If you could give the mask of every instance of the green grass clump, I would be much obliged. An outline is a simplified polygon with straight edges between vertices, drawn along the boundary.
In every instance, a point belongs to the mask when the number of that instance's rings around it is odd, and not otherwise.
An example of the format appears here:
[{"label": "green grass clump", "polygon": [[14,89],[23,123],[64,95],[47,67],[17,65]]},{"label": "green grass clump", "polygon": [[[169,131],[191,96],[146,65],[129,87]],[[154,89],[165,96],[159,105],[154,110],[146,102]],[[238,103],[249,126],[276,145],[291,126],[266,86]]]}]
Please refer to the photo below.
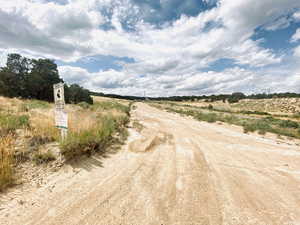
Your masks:
[{"label": "green grass clump", "polygon": [[260,135],[261,134],[265,134],[267,131],[271,131],[272,129],[272,128],[268,122],[263,120],[252,120],[254,121],[250,121],[244,122],[243,126],[244,132],[245,133],[258,131]]},{"label": "green grass clump", "polygon": [[29,100],[27,101],[26,101],[22,104],[20,106],[19,111],[24,112],[26,112],[32,109],[46,109],[50,108],[50,104],[48,102],[39,100]]},{"label": "green grass clump", "polygon": [[65,157],[68,160],[81,155],[85,154],[90,155],[94,152],[100,151],[104,153],[107,147],[113,140],[113,135],[118,132],[124,133],[125,125],[129,120],[127,116],[111,117],[113,116],[104,116],[99,118],[98,119],[97,123],[92,129],[85,130],[78,132],[69,132],[68,137],[60,143],[61,147],[62,153]]},{"label": "green grass clump", "polygon": [[22,128],[29,127],[29,117],[26,115],[22,115],[4,114],[0,114],[0,136],[4,136],[8,134],[8,133],[12,133],[17,129]]},{"label": "green grass clump", "polygon": [[203,121],[210,122],[208,123],[213,123],[217,121],[218,119],[218,117],[216,113],[204,113],[198,112],[194,117],[198,120]]},{"label": "green grass clump", "polygon": [[239,111],[239,113],[251,115],[251,114],[260,115],[272,115],[270,113],[258,111],[247,111],[241,110],[243,111]]},{"label": "green grass clump", "polygon": [[95,102],[93,106],[92,107],[93,110],[110,110],[114,109],[125,113],[129,115],[130,107],[119,103],[114,101],[103,101],[101,102]]},{"label": "green grass clump", "polygon": [[300,127],[299,123],[295,122],[296,121],[287,120],[283,120],[279,122],[279,126],[285,128],[298,128]]},{"label": "green grass clump", "polygon": [[56,158],[52,153],[48,151],[49,152],[38,152],[33,156],[33,160],[37,165],[45,163],[47,163],[56,159]]}]

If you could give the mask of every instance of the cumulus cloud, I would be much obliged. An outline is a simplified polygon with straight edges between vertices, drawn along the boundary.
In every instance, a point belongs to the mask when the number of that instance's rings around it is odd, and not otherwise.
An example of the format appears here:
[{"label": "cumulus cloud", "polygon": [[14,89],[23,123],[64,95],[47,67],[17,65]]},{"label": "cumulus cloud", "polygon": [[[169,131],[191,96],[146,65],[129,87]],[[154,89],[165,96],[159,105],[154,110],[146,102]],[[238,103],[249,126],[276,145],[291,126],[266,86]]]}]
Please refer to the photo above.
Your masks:
[{"label": "cumulus cloud", "polygon": [[[153,87],[150,92],[154,94],[163,94],[166,88],[171,92],[184,94],[200,92],[204,93],[234,90],[244,90],[246,85],[258,77],[255,71],[266,66],[279,64],[285,56],[276,54],[272,49],[262,47],[261,41],[252,39],[257,27],[261,27],[267,30],[276,30],[289,26],[291,19],[287,15],[300,6],[299,0],[266,0],[262,1],[250,0],[203,0],[199,7],[198,1],[193,0],[181,1],[152,1],[148,2],[136,0],[64,0],[58,1],[34,0],[0,0],[0,50],[16,49],[28,54],[53,58],[66,62],[74,62],[85,57],[91,57],[95,55],[102,55],[133,58],[133,63],[122,63],[122,69],[118,71],[114,69],[90,73],[85,68],[64,66],[60,68],[60,72],[66,81],[79,83],[94,90],[103,88],[104,90],[127,94],[137,94],[147,87]],[[200,72],[222,58],[231,59],[236,67],[227,69],[221,72]],[[299,39],[297,31],[290,41],[295,41]],[[296,21],[300,14],[296,12],[292,17]],[[250,67],[247,71],[240,68],[244,66]],[[201,4],[209,5],[204,9]],[[294,55],[298,54],[296,49]]]},{"label": "cumulus cloud", "polygon": [[300,10],[298,11],[293,14],[293,18],[297,21],[300,21]]},{"label": "cumulus cloud", "polygon": [[292,35],[291,42],[298,42],[296,41],[300,40],[300,28],[298,28],[293,36]]},{"label": "cumulus cloud", "polygon": [[[220,72],[211,71],[205,72],[199,72],[192,74],[185,74],[178,76],[167,75],[159,76],[152,75],[142,76],[135,75],[122,71],[111,70],[95,72],[91,73],[84,69],[76,67],[59,67],[60,74],[70,82],[70,74],[81,74],[78,80],[71,77],[71,83],[75,81],[79,81],[86,87],[92,90],[107,93],[130,95],[143,95],[144,91],[147,91],[147,95],[152,96],[190,95],[209,94],[215,93],[216,94],[227,93],[229,94],[236,91],[241,91],[245,93],[264,92],[268,83],[268,88],[275,92],[280,92],[288,90],[296,92],[300,92],[300,67],[285,69],[279,69],[279,72],[275,73],[269,70],[263,69],[255,72],[247,69],[243,69],[238,67],[230,68]],[[286,74],[292,74],[292,76],[286,76]]]}]

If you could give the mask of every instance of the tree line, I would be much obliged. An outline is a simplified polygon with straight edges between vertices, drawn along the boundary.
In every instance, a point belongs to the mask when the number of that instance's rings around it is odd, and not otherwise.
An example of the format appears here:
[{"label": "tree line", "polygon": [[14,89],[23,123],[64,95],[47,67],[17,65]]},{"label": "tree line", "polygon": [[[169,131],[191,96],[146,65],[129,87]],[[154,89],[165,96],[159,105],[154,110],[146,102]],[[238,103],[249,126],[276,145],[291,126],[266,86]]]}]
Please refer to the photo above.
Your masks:
[{"label": "tree line", "polygon": [[288,92],[284,93],[270,93],[272,94],[263,93],[247,95],[241,92],[235,92],[231,94],[208,95],[192,96],[181,96],[159,97],[149,97],[129,96],[125,96],[113,94],[106,94],[98,92],[89,92],[94,96],[100,96],[114,98],[118,99],[135,100],[139,101],[140,100],[144,100],[146,99],[160,101],[196,101],[203,100],[207,102],[211,102],[220,101],[232,103],[238,102],[239,100],[246,99],[261,99],[282,98],[300,98],[300,94],[298,93],[292,93]]},{"label": "tree line", "polygon": [[[33,99],[44,100],[50,102],[54,102],[53,89],[53,85],[57,83],[64,82],[62,78],[60,78],[57,66],[53,60],[49,59],[32,59],[24,57],[19,54],[8,54],[7,59],[6,66],[0,68],[0,95],[8,97],[19,97],[29,99]],[[76,104],[80,102],[86,102],[93,105],[93,100],[90,94],[89,90],[83,88],[77,84],[73,84],[69,85],[65,84],[65,97],[66,103],[72,103]]]}]

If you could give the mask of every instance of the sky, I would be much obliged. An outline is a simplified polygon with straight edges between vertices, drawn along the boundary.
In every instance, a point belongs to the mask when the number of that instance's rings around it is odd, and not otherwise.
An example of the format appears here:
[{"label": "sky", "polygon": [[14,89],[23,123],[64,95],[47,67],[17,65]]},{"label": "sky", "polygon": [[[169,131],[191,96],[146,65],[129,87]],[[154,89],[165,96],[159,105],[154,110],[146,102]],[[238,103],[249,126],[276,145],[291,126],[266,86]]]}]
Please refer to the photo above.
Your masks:
[{"label": "sky", "polygon": [[147,95],[155,97],[180,95],[227,94],[239,91],[249,94],[263,92],[300,92],[300,0],[152,0],[8,0],[0,0],[0,66],[5,66],[7,53],[18,53],[30,58],[49,58],[55,60],[61,77],[69,84],[76,83],[93,91],[126,95],[142,96],[145,90]]}]

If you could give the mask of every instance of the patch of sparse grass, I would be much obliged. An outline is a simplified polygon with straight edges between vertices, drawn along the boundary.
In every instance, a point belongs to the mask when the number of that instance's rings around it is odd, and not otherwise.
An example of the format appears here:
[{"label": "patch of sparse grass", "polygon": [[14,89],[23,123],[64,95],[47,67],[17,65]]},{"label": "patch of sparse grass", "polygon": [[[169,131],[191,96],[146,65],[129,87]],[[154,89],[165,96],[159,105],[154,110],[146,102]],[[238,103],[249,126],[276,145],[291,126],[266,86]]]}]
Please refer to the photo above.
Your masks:
[{"label": "patch of sparse grass", "polygon": [[13,165],[14,163],[12,146],[13,138],[12,136],[6,136],[1,138],[0,143],[0,191],[1,191],[8,186],[13,183],[14,179],[14,170]]},{"label": "patch of sparse grass", "polygon": [[77,104],[79,106],[84,109],[89,109],[91,105],[86,102],[81,102]]},{"label": "patch of sparse grass", "polygon": [[35,153],[32,159],[35,163],[37,165],[44,164],[42,163],[47,163],[51,161],[56,160],[56,157],[49,151],[45,152],[41,152],[39,151]]},{"label": "patch of sparse grass", "polygon": [[300,119],[300,112],[296,113],[294,113],[292,117],[298,119]]},{"label": "patch of sparse grass", "polygon": [[130,106],[124,105],[119,103],[115,101],[102,101],[100,102],[96,102],[91,106],[92,110],[98,111],[103,110],[117,110],[121,112],[126,113],[128,116],[130,111]]},{"label": "patch of sparse grass", "polygon": [[118,131],[122,135],[126,135],[126,132],[124,132],[124,128],[125,124],[129,122],[128,116],[121,116],[117,117],[109,116],[102,116],[98,117],[93,126],[86,129],[80,130],[76,132],[70,130],[67,138],[61,142],[60,146],[63,154],[67,160],[69,160],[77,156],[85,154],[89,155],[95,152],[105,152],[108,145],[113,142],[113,137]]},{"label": "patch of sparse grass", "polygon": [[134,128],[139,132],[141,132],[143,130],[144,126],[140,123],[139,122],[138,120],[134,120],[132,124],[133,128]]},{"label": "patch of sparse grass", "polygon": [[32,113],[30,119],[30,129],[32,136],[31,141],[30,141],[32,146],[36,146],[55,141],[58,141],[60,136],[59,134],[59,130],[55,127],[53,115],[51,112],[44,113],[40,113],[36,112],[37,113]]},{"label": "patch of sparse grass", "polygon": [[[170,112],[175,112],[184,115],[191,116],[200,121],[204,121],[212,123],[218,121],[236,125],[243,127],[244,133],[253,132],[257,132],[262,135],[266,134],[267,132],[274,133],[279,135],[291,137],[296,138],[300,138],[300,126],[297,122],[289,120],[285,120],[277,119],[271,116],[261,118],[253,117],[244,117],[240,115],[236,114],[233,115],[228,113],[218,113],[204,112],[200,110],[202,109],[197,108],[193,110],[190,107],[187,111],[181,108],[179,109],[169,107],[165,107],[166,110]],[[255,114],[266,115],[268,114],[254,112],[249,114]]]},{"label": "patch of sparse grass", "polygon": [[29,119],[28,115],[16,115],[12,114],[0,113],[0,137],[3,136],[4,136],[10,133],[14,133],[16,129],[25,128],[29,126]]},{"label": "patch of sparse grass", "polygon": [[22,112],[27,112],[31,110],[32,109],[46,109],[50,108],[50,104],[49,103],[45,101],[35,100],[25,100],[25,102],[20,105],[19,106],[19,111]]},{"label": "patch of sparse grass", "polygon": [[298,125],[300,124],[294,121],[288,120],[283,120],[279,122],[279,126],[285,128],[299,128],[300,126]]},{"label": "patch of sparse grass", "polygon": [[241,110],[243,111],[239,111],[238,113],[251,115],[251,114],[260,115],[272,115],[270,113],[258,111],[249,111]]}]

